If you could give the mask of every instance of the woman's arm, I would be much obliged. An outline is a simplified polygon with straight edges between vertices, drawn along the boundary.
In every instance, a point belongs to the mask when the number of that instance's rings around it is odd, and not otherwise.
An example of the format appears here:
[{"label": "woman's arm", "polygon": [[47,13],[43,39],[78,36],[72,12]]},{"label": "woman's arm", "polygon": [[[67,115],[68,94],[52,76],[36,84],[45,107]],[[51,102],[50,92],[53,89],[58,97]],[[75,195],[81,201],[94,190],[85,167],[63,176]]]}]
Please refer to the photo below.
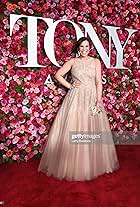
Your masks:
[{"label": "woman's arm", "polygon": [[96,89],[97,93],[96,100],[97,98],[97,103],[100,103],[102,98],[102,75],[101,68],[101,64],[100,60],[96,58],[95,60],[96,66]]},{"label": "woman's arm", "polygon": [[71,88],[72,86],[72,84],[71,84],[63,78],[63,77],[71,68],[74,62],[74,58],[72,58],[66,62],[56,73],[54,77],[63,85],[68,88]]}]

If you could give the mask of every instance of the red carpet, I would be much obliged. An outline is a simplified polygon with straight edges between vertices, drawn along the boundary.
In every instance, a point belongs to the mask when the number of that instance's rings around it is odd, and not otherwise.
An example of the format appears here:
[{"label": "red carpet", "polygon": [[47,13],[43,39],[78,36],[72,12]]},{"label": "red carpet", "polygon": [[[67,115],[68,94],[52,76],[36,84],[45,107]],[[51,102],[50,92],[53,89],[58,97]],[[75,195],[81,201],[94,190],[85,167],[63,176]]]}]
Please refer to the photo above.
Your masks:
[{"label": "red carpet", "polygon": [[27,163],[23,162],[19,164],[16,163],[12,164],[2,164],[0,167],[0,201],[4,201],[4,204],[0,206],[5,207],[72,207],[129,207],[140,206],[140,146],[117,146],[117,150],[121,168],[117,171],[110,174],[103,175],[91,181],[80,182],[76,182],[60,181],[52,177],[48,177],[44,174],[36,171],[40,160],[36,159],[29,160]]}]

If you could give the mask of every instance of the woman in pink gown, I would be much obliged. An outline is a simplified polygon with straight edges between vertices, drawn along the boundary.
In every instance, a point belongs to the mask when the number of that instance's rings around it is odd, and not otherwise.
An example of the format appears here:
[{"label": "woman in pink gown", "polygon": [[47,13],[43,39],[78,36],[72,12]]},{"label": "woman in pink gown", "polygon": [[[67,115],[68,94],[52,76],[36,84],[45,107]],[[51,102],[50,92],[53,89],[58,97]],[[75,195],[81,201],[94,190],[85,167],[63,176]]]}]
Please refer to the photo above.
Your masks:
[{"label": "woman in pink gown", "polygon": [[[77,41],[76,48],[76,53],[78,53],[80,57],[72,58],[68,61],[59,69],[55,75],[55,78],[62,84],[69,89],[57,114],[49,132],[48,139],[44,147],[42,157],[39,165],[38,170],[43,172],[50,177],[52,175],[60,180],[62,179],[78,181],[90,180],[105,173],[109,173],[120,168],[115,147],[108,119],[102,100],[102,91],[101,64],[99,59],[91,57],[88,55],[90,48],[90,43],[86,37],[82,37]],[[70,69],[73,82],[72,84],[65,80],[63,77]]]}]

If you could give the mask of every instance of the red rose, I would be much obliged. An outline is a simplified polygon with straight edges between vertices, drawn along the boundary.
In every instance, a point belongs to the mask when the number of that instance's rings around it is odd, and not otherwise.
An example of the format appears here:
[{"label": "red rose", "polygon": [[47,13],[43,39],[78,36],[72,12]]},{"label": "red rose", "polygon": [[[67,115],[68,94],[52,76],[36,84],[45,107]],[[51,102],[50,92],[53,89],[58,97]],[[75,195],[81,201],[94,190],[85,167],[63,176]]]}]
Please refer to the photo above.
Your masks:
[{"label": "red rose", "polygon": [[6,90],[6,83],[4,82],[0,82],[0,94],[4,95]]}]

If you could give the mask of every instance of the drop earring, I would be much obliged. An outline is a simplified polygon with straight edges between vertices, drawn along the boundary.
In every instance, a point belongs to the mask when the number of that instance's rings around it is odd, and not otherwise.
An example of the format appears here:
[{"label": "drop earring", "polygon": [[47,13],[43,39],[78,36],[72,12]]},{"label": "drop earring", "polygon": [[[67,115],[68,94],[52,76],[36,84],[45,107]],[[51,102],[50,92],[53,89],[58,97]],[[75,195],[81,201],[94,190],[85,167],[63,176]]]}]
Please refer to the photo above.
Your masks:
[{"label": "drop earring", "polygon": [[80,52],[78,50],[78,56],[80,56]]}]

